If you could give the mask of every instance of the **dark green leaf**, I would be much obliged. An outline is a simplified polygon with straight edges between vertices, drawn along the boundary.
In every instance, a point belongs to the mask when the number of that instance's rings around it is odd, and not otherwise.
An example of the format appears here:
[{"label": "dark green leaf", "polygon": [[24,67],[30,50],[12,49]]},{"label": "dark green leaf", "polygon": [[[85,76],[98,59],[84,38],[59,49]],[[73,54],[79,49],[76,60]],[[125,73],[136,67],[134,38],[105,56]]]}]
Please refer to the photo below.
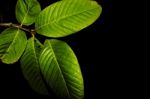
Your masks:
[{"label": "dark green leaf", "polygon": [[39,41],[38,40],[34,40],[33,36],[32,38],[29,39],[27,45],[27,46],[23,55],[21,58],[21,68],[24,75],[24,76],[30,85],[32,89],[41,94],[48,94],[47,88],[46,88],[42,78],[39,64],[39,56],[41,49],[41,45]]},{"label": "dark green leaf", "polygon": [[82,99],[84,94],[84,89],[83,80],[79,65],[76,57],[74,53],[70,47],[64,42],[57,40],[51,39],[53,40],[46,40],[44,47],[45,45],[45,47],[42,52],[39,59],[41,71],[45,80],[51,88],[60,99]]}]

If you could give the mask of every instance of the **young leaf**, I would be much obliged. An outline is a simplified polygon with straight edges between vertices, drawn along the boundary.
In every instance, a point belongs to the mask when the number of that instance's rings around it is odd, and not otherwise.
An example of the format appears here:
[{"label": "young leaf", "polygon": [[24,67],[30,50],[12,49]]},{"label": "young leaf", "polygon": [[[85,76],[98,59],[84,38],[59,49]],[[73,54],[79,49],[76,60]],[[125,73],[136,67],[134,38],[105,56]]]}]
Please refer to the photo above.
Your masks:
[{"label": "young leaf", "polygon": [[30,25],[34,23],[35,22],[35,18],[37,17],[41,10],[41,8],[39,2],[36,0],[18,0],[16,6],[16,17],[19,23],[21,23],[21,25]]},{"label": "young leaf", "polygon": [[96,3],[98,2],[87,0],[63,0],[58,2],[57,2],[49,6],[42,11],[41,12],[37,18],[36,23],[35,21],[35,26],[37,33],[38,33],[45,36],[52,37],[63,37],[71,34],[77,32],[93,23],[99,16],[102,10],[101,6]]},{"label": "young leaf", "polygon": [[14,62],[18,61],[18,60],[21,56],[26,46],[27,40],[26,36],[24,32],[25,31],[20,30],[16,28],[9,28],[5,30],[0,34],[0,59],[1,59],[3,63],[10,64],[14,63]]},{"label": "young leaf", "polygon": [[35,40],[35,42],[33,37],[29,39],[27,45],[27,46],[23,55],[21,58],[21,68],[24,75],[24,76],[28,82],[32,89],[41,94],[48,94],[47,88],[46,88],[42,78],[39,64],[39,56],[41,49],[40,45],[41,47],[41,45],[38,40]]},{"label": "young leaf", "polygon": [[48,84],[51,88],[56,94],[60,99],[82,99],[84,94],[84,89],[83,80],[79,65],[77,59],[75,55],[69,46],[64,42],[57,40],[51,39],[53,40],[46,40],[45,45],[45,47],[42,52],[39,59],[40,66],[43,76]]}]

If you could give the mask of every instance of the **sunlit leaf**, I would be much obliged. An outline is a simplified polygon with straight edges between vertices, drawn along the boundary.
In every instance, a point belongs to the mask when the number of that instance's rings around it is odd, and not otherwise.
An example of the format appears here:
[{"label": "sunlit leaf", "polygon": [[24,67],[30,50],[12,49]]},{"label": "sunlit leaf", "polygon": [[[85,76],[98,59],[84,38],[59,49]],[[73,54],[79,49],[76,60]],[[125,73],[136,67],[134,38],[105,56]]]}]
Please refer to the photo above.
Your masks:
[{"label": "sunlit leaf", "polygon": [[94,22],[95,22],[98,17],[100,16],[102,9],[100,5],[95,1],[85,0],[64,0],[57,2],[49,6],[42,11],[41,12],[38,17],[35,23],[35,27],[37,32],[38,33],[45,36],[52,37],[61,37],[69,35],[77,32],[90,25]]}]

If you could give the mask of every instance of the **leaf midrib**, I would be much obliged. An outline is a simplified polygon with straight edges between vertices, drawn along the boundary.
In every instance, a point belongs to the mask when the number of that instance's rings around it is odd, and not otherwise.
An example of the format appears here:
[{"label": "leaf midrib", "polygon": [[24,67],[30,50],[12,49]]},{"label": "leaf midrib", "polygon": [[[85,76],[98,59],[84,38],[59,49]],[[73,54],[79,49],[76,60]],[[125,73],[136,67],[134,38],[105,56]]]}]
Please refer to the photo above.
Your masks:
[{"label": "leaf midrib", "polygon": [[43,27],[54,23],[63,19],[71,17],[76,15],[90,11],[96,9],[100,8],[98,7],[94,7],[94,8],[82,11],[82,12],[77,13],[66,16],[59,18],[53,21],[51,21],[48,23],[40,26],[35,30],[38,30]]},{"label": "leaf midrib", "polygon": [[57,65],[63,79],[63,81],[65,85],[67,92],[69,96],[69,99],[71,99],[71,96],[69,92],[68,87],[67,85],[64,77],[59,64],[58,62],[55,54],[52,46],[50,42],[50,40],[48,43],[51,49],[52,49],[52,53],[56,62]]},{"label": "leaf midrib", "polygon": [[32,46],[33,50],[32,48],[34,55],[35,59],[37,64],[38,64],[39,66],[38,61],[36,53],[35,48],[34,38],[32,38]]},{"label": "leaf midrib", "polygon": [[[29,7],[28,5],[27,12],[24,17],[21,23],[21,27],[22,26],[25,19],[29,12]],[[29,2],[29,6],[31,3],[32,2]],[[30,0],[30,1],[31,1],[32,0]]]}]

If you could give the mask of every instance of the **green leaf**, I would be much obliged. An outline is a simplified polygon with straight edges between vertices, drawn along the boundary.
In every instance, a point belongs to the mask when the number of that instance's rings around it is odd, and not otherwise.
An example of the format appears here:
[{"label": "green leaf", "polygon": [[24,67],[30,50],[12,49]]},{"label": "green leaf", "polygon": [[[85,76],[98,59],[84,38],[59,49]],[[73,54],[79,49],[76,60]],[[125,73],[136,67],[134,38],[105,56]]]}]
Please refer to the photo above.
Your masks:
[{"label": "green leaf", "polygon": [[5,30],[0,34],[0,59],[1,59],[3,63],[10,64],[14,63],[14,62],[18,61],[18,60],[21,56],[26,46],[27,40],[26,36],[24,32],[25,31],[20,30],[16,28],[9,28]]},{"label": "green leaf", "polygon": [[73,33],[75,33],[92,24],[92,23],[96,21],[96,19],[100,16],[102,9],[100,5],[98,5],[98,3],[94,1],[82,0],[64,0],[55,3],[49,6],[42,11],[41,12],[37,18],[36,23],[35,21],[35,26],[37,33],[38,33],[45,36],[52,37],[63,37],[69,35]]},{"label": "green leaf", "polygon": [[79,65],[76,57],[71,48],[64,42],[57,40],[51,39],[53,40],[46,40],[45,43],[43,51],[41,53],[39,60],[41,71],[45,80],[51,88],[60,99],[82,99],[84,94],[84,89],[83,80]]},{"label": "green leaf", "polygon": [[47,88],[46,87],[43,81],[41,74],[39,63],[39,56],[41,49],[41,45],[38,40],[34,40],[34,38],[33,37],[29,39],[27,45],[27,46],[23,55],[21,58],[21,68],[24,75],[24,76],[28,82],[32,89],[41,94],[48,94]]},{"label": "green leaf", "polygon": [[41,8],[39,2],[36,0],[18,0],[16,6],[16,17],[19,23],[21,23],[21,25],[30,25],[34,23],[35,21],[35,19],[39,14],[41,10]]}]

